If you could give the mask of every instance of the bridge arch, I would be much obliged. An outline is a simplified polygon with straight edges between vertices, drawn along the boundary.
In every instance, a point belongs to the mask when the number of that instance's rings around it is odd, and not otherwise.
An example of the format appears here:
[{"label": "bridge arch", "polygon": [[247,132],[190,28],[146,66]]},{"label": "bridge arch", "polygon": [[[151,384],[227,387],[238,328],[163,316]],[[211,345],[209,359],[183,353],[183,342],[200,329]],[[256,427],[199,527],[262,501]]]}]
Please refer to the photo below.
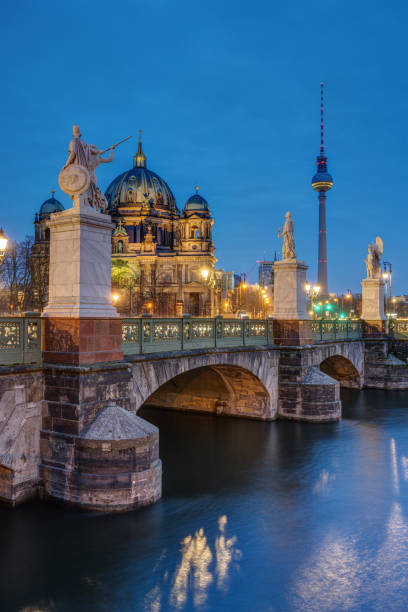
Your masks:
[{"label": "bridge arch", "polygon": [[339,381],[341,387],[362,388],[364,383],[364,344],[360,341],[350,341],[348,342],[335,342],[315,346],[313,352],[313,365],[317,367],[326,374]]},{"label": "bridge arch", "polygon": [[339,381],[340,386],[350,388],[361,388],[361,381],[359,373],[353,362],[341,355],[335,355],[325,359],[320,365],[320,370],[329,376]]},{"label": "bridge arch", "polygon": [[179,353],[175,356],[138,356],[133,359],[133,385],[136,398],[136,411],[143,405],[157,406],[182,410],[191,410],[266,420],[275,419],[277,414],[278,376],[278,357],[276,352],[261,349],[220,351],[216,349],[209,351]]}]

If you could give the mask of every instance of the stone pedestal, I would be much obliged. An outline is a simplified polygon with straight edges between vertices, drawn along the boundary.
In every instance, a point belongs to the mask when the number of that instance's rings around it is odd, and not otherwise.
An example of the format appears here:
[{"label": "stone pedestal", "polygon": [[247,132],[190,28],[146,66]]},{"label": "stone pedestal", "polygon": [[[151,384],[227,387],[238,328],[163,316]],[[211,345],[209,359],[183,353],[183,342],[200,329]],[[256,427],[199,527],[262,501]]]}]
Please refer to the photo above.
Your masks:
[{"label": "stone pedestal", "polygon": [[312,330],[311,321],[307,311],[305,287],[307,266],[304,262],[288,259],[275,262],[274,267],[274,339],[276,344],[292,345],[312,344]]},{"label": "stone pedestal", "polygon": [[384,296],[384,280],[380,278],[374,279],[364,279],[362,282],[362,310],[361,317],[363,321],[363,334],[367,337],[374,337],[383,336],[385,332]]},{"label": "stone pedestal", "polygon": [[78,206],[51,216],[48,224],[51,236],[50,245],[50,263],[49,296],[48,304],[44,311],[43,342],[44,360],[48,363],[82,364],[114,361],[123,359],[120,318],[111,301],[111,232],[113,227],[110,216],[96,211],[89,206]]},{"label": "stone pedestal", "polygon": [[129,365],[123,361],[121,320],[111,302],[111,240],[112,224],[110,216],[97,212],[88,205],[83,196],[76,196],[73,209],[52,215],[49,222],[50,234],[50,262],[49,303],[43,314],[44,396],[41,439],[40,489],[42,497],[55,499],[84,508],[108,511],[127,510],[151,503],[161,496],[161,465],[158,456],[158,430],[135,415],[135,398]]}]

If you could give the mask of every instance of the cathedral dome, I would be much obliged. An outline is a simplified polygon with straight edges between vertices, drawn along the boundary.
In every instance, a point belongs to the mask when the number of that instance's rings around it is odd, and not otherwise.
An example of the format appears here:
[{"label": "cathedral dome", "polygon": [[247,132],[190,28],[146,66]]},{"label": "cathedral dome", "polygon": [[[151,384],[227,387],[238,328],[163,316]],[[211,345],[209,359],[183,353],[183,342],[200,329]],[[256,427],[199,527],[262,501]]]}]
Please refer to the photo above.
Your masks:
[{"label": "cathedral dome", "polygon": [[52,197],[48,199],[41,205],[39,215],[40,213],[40,219],[47,217],[51,214],[56,212],[60,212],[64,210],[63,206],[54,196],[55,191],[52,189]]},{"label": "cathedral dome", "polygon": [[209,211],[209,207],[208,203],[202,196],[198,194],[198,187],[196,187],[196,193],[194,194],[188,199],[184,208],[185,211]]},{"label": "cathedral dome", "polygon": [[170,188],[166,182],[158,175],[154,172],[146,168],[146,158],[143,153],[140,141],[138,151],[134,158],[134,167],[115,178],[106,190],[105,195],[108,202],[108,206],[110,210],[115,209],[121,205],[127,206],[140,205],[147,202],[155,208],[166,210],[177,211],[176,201]]}]

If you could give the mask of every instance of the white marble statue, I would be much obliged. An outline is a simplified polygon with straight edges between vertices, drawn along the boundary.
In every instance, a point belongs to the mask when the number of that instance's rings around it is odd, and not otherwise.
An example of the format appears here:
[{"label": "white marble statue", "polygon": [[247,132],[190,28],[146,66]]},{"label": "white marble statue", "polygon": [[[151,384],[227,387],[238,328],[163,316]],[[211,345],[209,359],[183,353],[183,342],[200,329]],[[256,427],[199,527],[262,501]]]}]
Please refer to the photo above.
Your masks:
[{"label": "white marble statue", "polygon": [[285,218],[285,223],[283,229],[281,228],[278,229],[278,238],[283,238],[282,255],[283,259],[296,259],[295,245],[294,238],[294,223],[291,218],[291,213],[287,211]]},{"label": "white marble statue", "polygon": [[381,258],[383,251],[383,242],[381,238],[377,236],[376,241],[374,245],[370,244],[368,246],[368,254],[365,260],[367,272],[367,279],[374,279],[381,278]]},{"label": "white marble statue", "polygon": [[[93,144],[89,145],[81,139],[81,133],[78,125],[73,125],[73,138],[69,145],[69,155],[66,163],[61,170],[62,182],[69,182],[69,173],[64,172],[71,166],[75,165],[86,169],[89,174],[89,186],[86,191],[85,194],[90,205],[97,210],[101,210],[105,213],[108,205],[105,197],[97,185],[95,170],[101,163],[110,163],[113,159],[113,152],[114,146],[110,147],[110,155],[107,159],[100,156],[105,151],[99,151],[97,147]],[[73,188],[76,177],[72,177],[70,182]]]}]

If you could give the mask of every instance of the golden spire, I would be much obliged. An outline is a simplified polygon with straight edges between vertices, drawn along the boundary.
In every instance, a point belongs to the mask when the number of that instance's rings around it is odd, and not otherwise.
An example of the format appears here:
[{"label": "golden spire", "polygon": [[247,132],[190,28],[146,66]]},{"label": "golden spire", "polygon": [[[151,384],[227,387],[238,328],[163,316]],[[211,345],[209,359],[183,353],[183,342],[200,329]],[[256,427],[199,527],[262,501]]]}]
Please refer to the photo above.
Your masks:
[{"label": "golden spire", "polygon": [[146,158],[143,152],[142,145],[142,139],[141,141],[142,134],[142,130],[139,130],[139,140],[138,149],[136,154],[134,157],[134,167],[146,167]]}]

